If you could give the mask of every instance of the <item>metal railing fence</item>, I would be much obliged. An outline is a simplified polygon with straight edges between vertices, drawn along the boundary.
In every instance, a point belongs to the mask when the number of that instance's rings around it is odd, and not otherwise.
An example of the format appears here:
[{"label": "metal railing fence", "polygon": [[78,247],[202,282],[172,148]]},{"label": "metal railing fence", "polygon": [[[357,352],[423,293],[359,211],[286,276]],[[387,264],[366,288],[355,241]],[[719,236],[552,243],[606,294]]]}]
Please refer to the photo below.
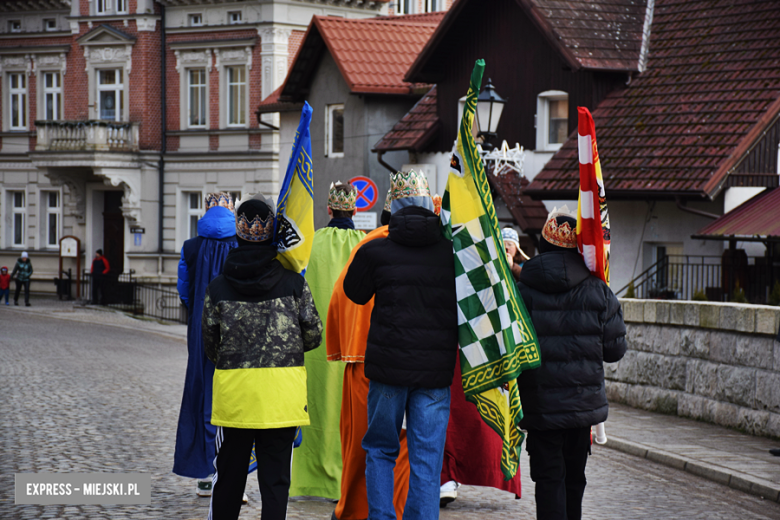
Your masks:
[{"label": "metal railing fence", "polygon": [[132,269],[128,273],[94,276],[85,270],[82,276],[80,301],[105,306],[137,315],[167,321],[182,323],[186,324],[188,319],[187,310],[180,302],[178,293],[161,285],[155,286],[141,283],[134,277],[135,273]]}]

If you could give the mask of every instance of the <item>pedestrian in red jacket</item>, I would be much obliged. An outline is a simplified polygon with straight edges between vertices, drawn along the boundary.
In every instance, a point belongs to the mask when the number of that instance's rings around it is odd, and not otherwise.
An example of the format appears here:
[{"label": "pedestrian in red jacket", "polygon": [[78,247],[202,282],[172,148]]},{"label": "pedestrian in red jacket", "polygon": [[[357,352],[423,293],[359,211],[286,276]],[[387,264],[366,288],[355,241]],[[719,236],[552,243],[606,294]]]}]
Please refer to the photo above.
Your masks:
[{"label": "pedestrian in red jacket", "polygon": [[8,273],[8,267],[4,266],[0,269],[0,301],[4,296],[5,300],[5,304],[9,306],[10,284],[10,276]]},{"label": "pedestrian in red jacket", "polygon": [[92,296],[92,305],[101,305],[104,295],[103,285],[104,279],[104,275],[108,274],[110,270],[109,262],[103,255],[102,249],[98,249],[96,253],[91,266]]}]

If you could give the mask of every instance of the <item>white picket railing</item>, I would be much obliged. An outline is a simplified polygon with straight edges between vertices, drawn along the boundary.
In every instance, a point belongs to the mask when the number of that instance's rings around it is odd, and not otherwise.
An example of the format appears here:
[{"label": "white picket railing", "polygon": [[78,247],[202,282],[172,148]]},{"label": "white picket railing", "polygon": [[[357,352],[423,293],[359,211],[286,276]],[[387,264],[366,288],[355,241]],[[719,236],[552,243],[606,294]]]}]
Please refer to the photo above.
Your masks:
[{"label": "white picket railing", "polygon": [[119,123],[103,121],[36,121],[37,137],[36,150],[49,151],[138,151],[139,123]]}]

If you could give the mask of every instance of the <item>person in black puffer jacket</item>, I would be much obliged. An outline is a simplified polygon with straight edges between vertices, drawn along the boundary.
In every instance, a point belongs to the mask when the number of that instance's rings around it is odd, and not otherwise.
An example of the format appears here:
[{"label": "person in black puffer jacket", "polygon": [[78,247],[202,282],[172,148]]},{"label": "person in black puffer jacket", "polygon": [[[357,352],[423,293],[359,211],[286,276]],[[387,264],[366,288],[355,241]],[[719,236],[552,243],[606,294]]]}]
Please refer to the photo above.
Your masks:
[{"label": "person in black puffer jacket", "polygon": [[349,299],[362,306],[375,296],[364,364],[365,376],[370,380],[368,399],[368,428],[362,442],[366,455],[366,482],[370,518],[396,518],[393,503],[393,469],[399,450],[399,437],[405,411],[411,473],[404,515],[423,520],[439,517],[439,484],[450,405],[450,393],[457,353],[457,307],[454,260],[451,242],[442,236],[439,218],[433,211],[433,204],[425,177],[414,172],[393,174],[389,237],[367,242],[357,251],[344,279],[344,292]]},{"label": "person in black puffer jacket", "polygon": [[581,504],[586,483],[585,468],[590,450],[590,427],[607,420],[608,406],[605,389],[603,362],[618,362],[626,352],[625,327],[619,300],[604,282],[591,274],[577,251],[576,234],[576,219],[554,210],[543,229],[539,255],[526,262],[520,275],[518,287],[538,336],[542,363],[539,368],[523,372],[517,380],[524,414],[519,427],[528,430],[526,449],[530,458],[531,476],[536,485],[537,518],[541,520],[574,520],[581,518]]}]

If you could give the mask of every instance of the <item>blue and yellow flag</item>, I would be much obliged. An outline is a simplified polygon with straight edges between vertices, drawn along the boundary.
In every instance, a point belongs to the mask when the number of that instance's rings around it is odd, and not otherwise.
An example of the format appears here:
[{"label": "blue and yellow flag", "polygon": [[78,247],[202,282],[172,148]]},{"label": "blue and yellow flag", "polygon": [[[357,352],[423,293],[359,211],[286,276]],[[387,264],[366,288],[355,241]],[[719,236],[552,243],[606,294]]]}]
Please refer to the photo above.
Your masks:
[{"label": "blue and yellow flag", "polygon": [[311,155],[311,143],[310,124],[312,116],[312,107],[305,101],[286,173],[280,192],[277,205],[277,217],[275,222],[274,239],[279,253],[277,257],[284,267],[298,273],[302,273],[308,264],[311,253],[314,234],[313,209],[313,171]]},{"label": "blue and yellow flag", "polygon": [[448,180],[440,214],[445,236],[452,241],[456,275],[456,288],[458,303],[458,327],[462,383],[466,399],[475,404],[481,417],[502,439],[501,469],[507,481],[515,476],[519,465],[519,452],[524,436],[518,425],[523,416],[516,379],[523,370],[538,367],[540,363],[538,342],[530,318],[516,287],[507,262],[497,218],[486,174],[472,132],[473,124],[484,65],[484,60],[477,60],[472,75],[455,148],[451,158]]}]

